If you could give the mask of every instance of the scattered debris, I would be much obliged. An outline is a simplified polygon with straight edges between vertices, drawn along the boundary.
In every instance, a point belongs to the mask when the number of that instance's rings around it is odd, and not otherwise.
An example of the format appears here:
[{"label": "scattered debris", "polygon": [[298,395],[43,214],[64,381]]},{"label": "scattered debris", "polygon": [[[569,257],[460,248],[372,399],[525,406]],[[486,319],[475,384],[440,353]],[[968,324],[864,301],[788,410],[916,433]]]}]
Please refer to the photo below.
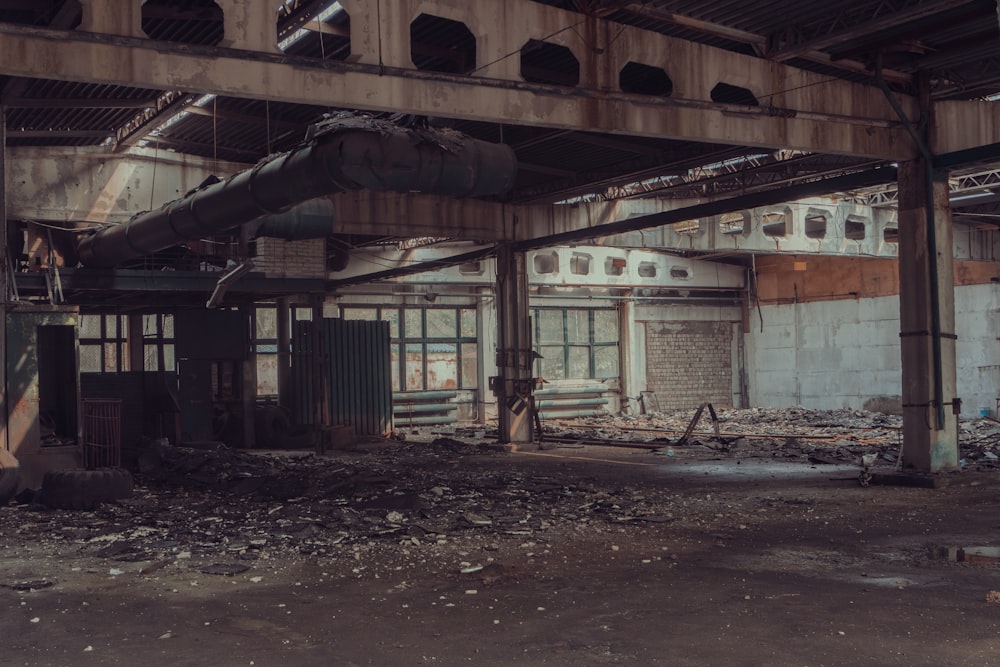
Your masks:
[{"label": "scattered debris", "polygon": [[[518,557],[536,558],[561,532],[620,539],[621,532],[663,529],[700,532],[712,525],[723,547],[733,534],[755,528],[761,516],[792,511],[817,516],[820,509],[797,497],[765,498],[749,508],[736,508],[720,498],[654,484],[639,487],[603,478],[580,476],[558,468],[507,465],[509,456],[490,430],[479,426],[444,436],[411,434],[410,439],[361,439],[351,448],[318,456],[312,451],[271,452],[177,447],[163,441],[148,442],[141,451],[134,495],[86,511],[51,510],[37,504],[9,505],[0,512],[0,532],[57,551],[60,544],[102,564],[94,571],[170,577],[198,573],[235,577],[250,570],[258,583],[275,563],[293,562],[296,557],[342,562],[355,577],[369,574],[373,555],[428,567],[440,564],[457,577],[471,578],[477,591],[514,578],[514,567],[499,564],[501,545],[518,551]],[[615,456],[636,456],[658,466],[682,465],[694,461],[766,459],[811,464],[861,465],[862,475],[897,465],[900,418],[858,411],[812,411],[792,410],[716,410],[721,435],[692,431],[688,444],[680,448],[671,441],[691,423],[692,411],[589,420],[557,427],[549,424],[547,442],[563,436],[581,444],[598,441],[636,442],[645,446]],[[996,470],[1000,428],[998,422],[962,421],[963,457],[972,462],[967,468]],[[29,572],[10,576],[32,591],[41,587]],[[450,564],[443,561],[453,549],[466,554]]]}]

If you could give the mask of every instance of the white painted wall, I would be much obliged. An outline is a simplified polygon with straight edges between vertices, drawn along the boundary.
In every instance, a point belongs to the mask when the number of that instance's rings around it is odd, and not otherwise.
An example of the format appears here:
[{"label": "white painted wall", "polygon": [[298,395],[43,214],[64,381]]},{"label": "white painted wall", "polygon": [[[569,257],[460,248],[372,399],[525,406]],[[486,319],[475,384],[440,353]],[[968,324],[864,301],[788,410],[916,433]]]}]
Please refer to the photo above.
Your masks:
[{"label": "white painted wall", "polygon": [[[763,305],[759,311],[751,309],[750,329],[746,337],[747,367],[751,405],[765,407],[802,406],[815,409],[862,408],[869,398],[899,396],[901,392],[899,329],[899,298],[893,297],[817,302],[789,305]],[[1000,391],[1000,285],[975,285],[955,288],[958,393],[963,402],[963,415],[977,414],[981,406],[993,410]]]}]

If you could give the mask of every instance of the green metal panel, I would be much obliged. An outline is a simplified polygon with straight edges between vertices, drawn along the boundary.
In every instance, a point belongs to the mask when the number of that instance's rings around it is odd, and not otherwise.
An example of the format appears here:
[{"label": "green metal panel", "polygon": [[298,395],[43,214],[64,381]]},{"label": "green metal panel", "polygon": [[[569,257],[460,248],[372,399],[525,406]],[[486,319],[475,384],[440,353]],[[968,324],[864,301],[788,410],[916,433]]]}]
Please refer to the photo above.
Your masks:
[{"label": "green metal panel", "polygon": [[[384,321],[354,321],[338,319],[324,319],[322,326],[322,341],[312,341],[312,326],[310,322],[295,322],[293,326],[293,379],[296,389],[296,417],[301,424],[315,424],[315,373],[320,372],[324,390],[330,425],[353,425],[358,435],[384,435],[392,430],[392,411],[390,371],[389,323]],[[313,345],[318,342],[321,347],[321,362],[318,368],[313,364]]]}]

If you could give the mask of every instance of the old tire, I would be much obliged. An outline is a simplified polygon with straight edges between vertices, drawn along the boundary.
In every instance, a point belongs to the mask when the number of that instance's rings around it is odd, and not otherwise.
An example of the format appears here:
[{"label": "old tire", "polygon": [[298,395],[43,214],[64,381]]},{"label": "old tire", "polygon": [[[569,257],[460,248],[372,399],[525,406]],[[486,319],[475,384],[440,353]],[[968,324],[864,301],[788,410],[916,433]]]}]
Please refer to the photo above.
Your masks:
[{"label": "old tire", "polygon": [[20,468],[17,459],[6,449],[0,448],[0,506],[7,505],[17,492],[20,479]]},{"label": "old tire", "polygon": [[104,502],[131,497],[133,490],[133,481],[130,472],[117,468],[107,468],[92,470],[64,470],[47,472],[42,480],[41,501],[46,505],[55,509],[90,510]]}]

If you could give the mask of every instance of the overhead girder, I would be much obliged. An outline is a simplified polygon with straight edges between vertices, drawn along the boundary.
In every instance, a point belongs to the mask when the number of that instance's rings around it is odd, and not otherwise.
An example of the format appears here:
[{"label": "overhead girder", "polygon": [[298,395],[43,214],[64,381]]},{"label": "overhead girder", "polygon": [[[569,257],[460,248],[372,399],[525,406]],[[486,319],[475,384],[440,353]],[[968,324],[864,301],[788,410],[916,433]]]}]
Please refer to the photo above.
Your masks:
[{"label": "overhead girder", "polygon": [[[142,87],[309,104],[532,125],[555,128],[861,156],[895,160],[910,159],[915,151],[877,88],[822,76],[773,62],[529,2],[382,0],[379,13],[373,0],[341,0],[351,17],[351,62],[335,62],[291,57],[275,53],[274,36],[258,29],[226,35],[226,48],[180,45],[137,37],[128,20],[88,21],[89,33],[0,24],[0,74]],[[464,22],[477,38],[478,68],[471,77],[416,70],[411,61],[409,22],[421,12]],[[580,64],[580,84],[574,87],[526,83],[520,75],[520,48],[532,39],[556,43],[570,50]],[[618,74],[629,61],[664,68],[674,85],[670,97],[620,93]],[[263,15],[275,18],[266,5],[226,2],[226,25],[261,25]],[[711,90],[720,82],[748,89],[760,102],[759,107],[711,101]],[[916,105],[908,97],[902,102],[911,114]]]}]

